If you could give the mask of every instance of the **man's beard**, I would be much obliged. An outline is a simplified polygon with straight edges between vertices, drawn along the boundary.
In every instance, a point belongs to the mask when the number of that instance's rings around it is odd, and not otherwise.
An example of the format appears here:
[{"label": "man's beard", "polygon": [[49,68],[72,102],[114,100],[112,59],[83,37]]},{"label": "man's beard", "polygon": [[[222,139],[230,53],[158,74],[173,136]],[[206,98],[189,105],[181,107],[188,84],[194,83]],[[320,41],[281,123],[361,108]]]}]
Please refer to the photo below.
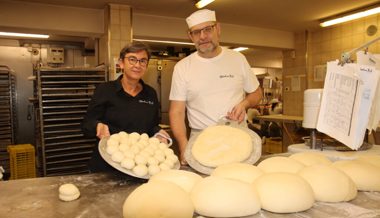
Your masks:
[{"label": "man's beard", "polygon": [[207,45],[207,47],[203,47],[199,45],[197,47],[198,52],[203,53],[207,53],[215,51],[217,48],[218,47],[217,44],[212,41],[210,41]]}]

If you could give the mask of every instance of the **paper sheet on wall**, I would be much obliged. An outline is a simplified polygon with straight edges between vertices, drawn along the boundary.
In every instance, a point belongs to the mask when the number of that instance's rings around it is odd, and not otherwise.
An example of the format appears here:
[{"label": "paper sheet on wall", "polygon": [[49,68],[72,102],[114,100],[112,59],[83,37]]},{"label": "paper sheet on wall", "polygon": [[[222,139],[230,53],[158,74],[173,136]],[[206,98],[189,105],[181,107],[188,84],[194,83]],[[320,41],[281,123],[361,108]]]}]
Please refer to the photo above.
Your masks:
[{"label": "paper sheet on wall", "polygon": [[379,77],[374,66],[352,64],[338,65],[337,61],[327,62],[327,72],[325,80],[321,105],[317,125],[317,130],[326,134],[334,138],[352,149],[356,150],[362,145],[366,128],[368,124],[370,111],[375,93],[377,82]]},{"label": "paper sheet on wall", "polygon": [[[377,85],[377,86],[373,103],[371,108],[369,120],[367,127],[368,131],[375,130],[376,130],[379,125],[380,119],[380,88],[379,81]],[[364,51],[360,51],[356,53],[357,57],[357,63],[361,65],[368,65],[375,66],[375,67],[379,74],[380,70],[380,54],[372,54],[368,52],[366,54]]]}]

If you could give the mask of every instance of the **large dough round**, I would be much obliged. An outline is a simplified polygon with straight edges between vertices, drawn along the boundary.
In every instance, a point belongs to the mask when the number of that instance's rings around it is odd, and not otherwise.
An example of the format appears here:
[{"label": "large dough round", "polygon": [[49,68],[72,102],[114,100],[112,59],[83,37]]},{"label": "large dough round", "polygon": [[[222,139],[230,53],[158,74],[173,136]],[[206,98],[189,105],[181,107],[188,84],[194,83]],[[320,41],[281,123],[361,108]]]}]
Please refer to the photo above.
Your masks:
[{"label": "large dough round", "polygon": [[72,201],[78,199],[80,195],[79,189],[73,184],[69,183],[65,184],[64,184],[59,187],[59,199],[63,201]]},{"label": "large dough round", "polygon": [[314,197],[313,191],[311,187],[308,182],[298,175],[291,173],[269,173],[261,176],[255,180],[254,185],[260,197],[262,208],[271,212],[280,213],[290,213],[302,211],[306,210],[312,207],[315,200]]},{"label": "large dough round", "polygon": [[316,164],[325,164],[329,165],[333,162],[324,155],[319,153],[313,152],[302,152],[300,153],[292,154],[289,158],[296,160],[300,162],[306,166],[308,166]]},{"label": "large dough round", "polygon": [[253,165],[245,163],[230,163],[232,164],[228,164],[222,165],[216,168],[211,174],[211,176],[215,176],[225,178],[234,179],[249,183],[253,183],[255,179],[262,175],[263,173],[264,172],[257,167]]},{"label": "large dough round", "polygon": [[239,129],[227,126],[223,126],[212,126],[205,129],[197,138],[194,143],[191,151],[193,156],[197,161],[205,166],[210,167],[216,167],[220,165],[225,164],[236,162],[240,162],[246,160],[250,155],[253,149],[252,140],[249,134]]},{"label": "large dough round", "polygon": [[336,202],[349,201],[355,198],[357,194],[357,190],[356,186],[352,180],[345,173],[338,169],[330,165],[317,164],[303,168],[298,173],[301,177],[305,179],[311,186],[315,195],[315,199],[318,201],[327,202]]},{"label": "large dough round", "polygon": [[153,176],[149,179],[149,182],[158,180],[162,180],[172,182],[180,187],[187,192],[190,193],[194,185],[202,179],[203,178],[199,175],[192,172],[181,170],[166,170],[158,173]]},{"label": "large dough round", "polygon": [[217,217],[239,217],[251,215],[257,213],[260,209],[260,202],[257,193],[252,185],[247,183],[236,180],[210,176],[203,179],[195,185],[191,193],[191,198],[197,213],[204,216]]},{"label": "large dough round", "polygon": [[283,157],[277,156],[279,157],[274,157],[268,158],[264,160],[258,164],[258,168],[265,172],[266,173],[277,172],[281,172],[296,173],[300,170],[306,166],[302,164],[302,163],[293,159],[287,157]]},{"label": "large dough round", "polygon": [[353,180],[356,185],[357,189],[363,191],[380,191],[380,168],[375,166],[375,165],[365,162],[356,160],[340,160],[342,161],[337,161],[333,163],[333,167],[334,166],[343,171]]},{"label": "large dough round", "polygon": [[363,156],[359,156],[356,160],[357,160],[369,163],[374,165],[380,168],[380,155],[361,155]]},{"label": "large dough round", "polygon": [[194,209],[193,205],[189,196],[185,191],[178,186],[170,182],[164,181],[155,181],[146,183],[138,187],[129,195],[124,203],[123,208],[123,218],[155,218],[159,217],[166,218],[189,218],[193,217]]}]

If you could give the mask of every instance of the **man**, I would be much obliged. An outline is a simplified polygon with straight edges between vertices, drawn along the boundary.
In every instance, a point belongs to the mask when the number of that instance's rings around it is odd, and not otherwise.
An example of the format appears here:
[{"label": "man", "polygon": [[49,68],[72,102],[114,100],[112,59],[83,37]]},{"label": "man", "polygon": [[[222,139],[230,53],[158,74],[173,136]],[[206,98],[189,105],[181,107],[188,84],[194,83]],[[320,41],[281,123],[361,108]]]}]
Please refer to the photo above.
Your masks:
[{"label": "man", "polygon": [[179,145],[181,164],[186,164],[184,157],[185,149],[188,141],[187,137],[185,121],[185,112],[187,109],[187,115],[192,133],[202,130],[209,126],[217,123],[220,118],[225,117],[229,119],[241,122],[246,119],[246,110],[254,106],[261,100],[262,94],[257,78],[254,75],[245,57],[240,53],[227,49],[222,48],[219,43],[221,29],[220,24],[216,22],[215,12],[205,9],[194,12],[186,20],[189,27],[188,35],[195,45],[197,51],[177,63],[174,69],[171,88],[170,99],[171,100],[169,113],[171,129]]}]

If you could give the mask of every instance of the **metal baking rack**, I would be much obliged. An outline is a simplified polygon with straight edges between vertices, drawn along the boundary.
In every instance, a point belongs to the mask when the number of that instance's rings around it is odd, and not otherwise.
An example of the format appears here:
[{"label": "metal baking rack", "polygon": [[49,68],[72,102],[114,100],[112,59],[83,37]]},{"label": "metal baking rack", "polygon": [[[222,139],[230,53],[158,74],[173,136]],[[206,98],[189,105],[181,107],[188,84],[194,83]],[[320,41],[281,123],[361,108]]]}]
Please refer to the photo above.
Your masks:
[{"label": "metal baking rack", "polygon": [[88,139],[84,137],[81,128],[81,123],[86,112],[90,100],[97,85],[107,81],[107,73],[103,66],[98,68],[42,68],[35,70],[34,87],[34,101],[36,125],[36,142],[39,158],[39,163],[43,176],[49,176],[86,173],[88,169],[87,163],[90,158],[93,148],[96,143],[96,139]]},{"label": "metal baking rack", "polygon": [[0,166],[4,166],[5,172],[10,172],[9,155],[7,151],[7,146],[15,143],[16,119],[16,111],[15,104],[16,100],[15,89],[15,79],[14,72],[8,67],[0,64]]}]

